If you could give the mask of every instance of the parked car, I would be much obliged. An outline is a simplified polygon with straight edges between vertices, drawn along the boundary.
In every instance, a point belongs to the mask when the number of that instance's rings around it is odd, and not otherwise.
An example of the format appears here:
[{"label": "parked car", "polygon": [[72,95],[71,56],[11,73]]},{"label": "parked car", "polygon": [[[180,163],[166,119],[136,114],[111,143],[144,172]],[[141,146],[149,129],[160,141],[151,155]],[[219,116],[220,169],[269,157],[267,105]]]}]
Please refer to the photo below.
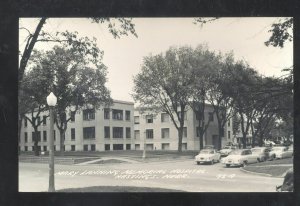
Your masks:
[{"label": "parked car", "polygon": [[226,157],[221,159],[221,163],[225,165],[226,167],[235,166],[245,166],[248,164],[254,163],[258,162],[258,157],[257,155],[253,155],[250,149],[237,149],[239,150],[234,150]]},{"label": "parked car", "polygon": [[220,152],[219,154],[216,150],[212,149],[203,149],[203,151],[202,149],[196,157],[195,155],[195,160],[198,165],[201,163],[207,163],[214,164],[214,162],[219,162],[220,160]]},{"label": "parked car", "polygon": [[276,159],[288,158],[293,156],[293,152],[292,150],[288,150],[288,147],[283,146],[279,146],[277,147],[273,147],[269,154],[271,160]]},{"label": "parked car", "polygon": [[256,148],[252,148],[251,151],[253,155],[257,155],[258,157],[258,159],[260,162],[265,161],[268,159],[269,159],[269,157],[270,149],[267,147],[254,147]]},{"label": "parked car", "polygon": [[215,149],[214,146],[215,145],[206,145],[202,148],[205,149]]},{"label": "parked car", "polygon": [[286,173],[286,174],[284,178],[283,184],[279,186],[276,186],[276,191],[281,192],[293,192],[294,188],[294,175],[293,168],[289,169]]},{"label": "parked car", "polygon": [[224,146],[226,147],[222,147],[224,148],[219,151],[222,157],[223,156],[228,156],[230,152],[238,148],[235,146]]}]

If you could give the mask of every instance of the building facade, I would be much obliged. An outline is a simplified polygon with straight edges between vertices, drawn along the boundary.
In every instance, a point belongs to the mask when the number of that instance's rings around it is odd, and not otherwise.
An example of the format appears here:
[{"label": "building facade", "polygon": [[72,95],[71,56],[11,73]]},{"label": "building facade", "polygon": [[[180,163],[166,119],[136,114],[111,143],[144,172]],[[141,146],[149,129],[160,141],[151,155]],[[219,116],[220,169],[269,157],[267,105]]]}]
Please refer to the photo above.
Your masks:
[{"label": "building facade", "polygon": [[[178,132],[169,115],[163,112],[154,114],[141,113],[138,109],[134,109],[134,103],[130,102],[120,101],[115,100],[113,105],[108,108],[101,108],[96,110],[92,109],[86,109],[71,115],[71,120],[68,125],[65,135],[64,146],[64,151],[99,151],[122,150],[143,150],[144,146],[148,150],[178,150]],[[191,109],[187,109],[185,119],[182,146],[182,150],[200,150],[199,136],[197,133],[199,122]],[[206,105],[204,121],[209,120],[210,124],[204,135],[204,145],[213,145],[218,149],[218,127],[216,115],[213,113],[213,109],[210,105]],[[34,151],[34,143],[32,137],[34,131],[30,123],[24,120],[22,124],[19,145],[21,151]],[[38,131],[39,142],[38,145],[40,151],[49,151],[49,120],[46,116],[48,112],[40,115],[44,122],[39,126]],[[231,120],[226,124],[221,147],[227,143],[232,141],[232,125]],[[60,150],[60,134],[55,124],[54,127],[54,150]]]},{"label": "building facade", "polygon": [[[65,151],[94,151],[117,150],[129,150],[134,147],[133,130],[133,121],[134,103],[130,102],[120,101],[115,100],[113,104],[110,108],[101,108],[96,110],[92,109],[85,109],[72,115],[72,119],[69,123],[65,135],[64,147]],[[19,145],[21,151],[33,151],[34,143],[32,139],[34,129],[28,121],[24,120],[22,123]],[[49,139],[49,118],[44,117],[49,113],[45,113],[40,115],[41,118],[45,119],[38,129],[39,142],[38,145],[41,151],[48,151]],[[60,150],[60,138],[59,131],[54,124],[54,150]]]}]

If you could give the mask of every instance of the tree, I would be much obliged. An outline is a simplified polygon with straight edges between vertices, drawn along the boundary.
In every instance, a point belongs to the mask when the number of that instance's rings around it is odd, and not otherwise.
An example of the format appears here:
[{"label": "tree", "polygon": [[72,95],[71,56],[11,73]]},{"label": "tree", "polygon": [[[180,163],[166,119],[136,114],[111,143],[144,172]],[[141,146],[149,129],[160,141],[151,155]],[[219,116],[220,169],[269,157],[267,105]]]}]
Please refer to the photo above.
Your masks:
[{"label": "tree", "polygon": [[88,51],[79,51],[72,47],[66,45],[61,47],[55,46],[52,51],[47,51],[41,62],[42,67],[44,71],[48,71],[52,73],[52,83],[48,84],[48,95],[52,90],[57,97],[57,99],[55,123],[60,133],[60,148],[61,154],[63,154],[65,134],[68,123],[72,118],[72,114],[73,114],[85,107],[97,108],[104,104],[106,105],[110,105],[112,101],[110,97],[110,91],[105,87],[106,79],[106,67],[101,62],[98,55],[94,55]]},{"label": "tree", "polygon": [[178,132],[178,152],[182,152],[182,141],[184,124],[185,114],[188,105],[189,99],[188,93],[190,84],[191,72],[191,66],[190,61],[192,50],[190,47],[181,47],[179,48],[171,47],[166,53],[153,56],[151,55],[144,58],[141,72],[134,77],[134,91],[133,95],[134,99],[140,103],[141,107],[151,108],[156,111],[162,111],[168,114]]}]

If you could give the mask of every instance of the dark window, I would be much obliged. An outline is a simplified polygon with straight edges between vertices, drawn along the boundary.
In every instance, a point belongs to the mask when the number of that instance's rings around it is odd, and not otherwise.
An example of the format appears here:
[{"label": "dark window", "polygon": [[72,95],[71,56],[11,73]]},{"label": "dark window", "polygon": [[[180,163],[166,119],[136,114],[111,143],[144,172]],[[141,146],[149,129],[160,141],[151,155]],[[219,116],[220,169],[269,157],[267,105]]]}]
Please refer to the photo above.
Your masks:
[{"label": "dark window", "polygon": [[45,141],[46,143],[47,139],[47,131],[43,131],[43,141]]},{"label": "dark window", "polygon": [[25,137],[25,142],[28,142],[28,136],[27,132],[24,133]]},{"label": "dark window", "polygon": [[105,151],[109,151],[110,149],[110,144],[105,144]]},{"label": "dark window", "polygon": [[135,130],[134,133],[134,138],[136,139],[140,139],[140,131],[139,130]]},{"label": "dark window", "polygon": [[[27,119],[25,117],[24,122],[24,127],[27,127]],[[27,151],[27,150],[26,149],[26,151]]]},{"label": "dark window", "polygon": [[47,146],[43,146],[43,151],[47,151]]},{"label": "dark window", "polygon": [[140,123],[139,116],[134,116],[134,124],[139,124]]},{"label": "dark window", "polygon": [[230,120],[228,120],[228,127],[230,127]]},{"label": "dark window", "polygon": [[39,115],[36,119],[36,124],[39,125],[40,123],[40,117]]},{"label": "dark window", "polygon": [[75,111],[71,111],[71,121],[74,122],[75,120],[75,116],[76,112]]},{"label": "dark window", "polygon": [[126,150],[131,150],[131,144],[126,144]]},{"label": "dark window", "polygon": [[168,143],[162,143],[162,150],[169,150],[169,148],[170,144]]},{"label": "dark window", "polygon": [[126,138],[131,138],[131,128],[130,127],[126,127]]},{"label": "dark window", "polygon": [[123,128],[121,127],[113,127],[113,138],[123,138]]},{"label": "dark window", "polygon": [[183,137],[186,138],[187,136],[187,127],[183,127]]},{"label": "dark window", "polygon": [[187,150],[187,143],[182,143],[182,150]]},{"label": "dark window", "polygon": [[153,129],[146,129],[146,138],[149,139],[153,139]]},{"label": "dark window", "polygon": [[164,138],[169,138],[169,128],[162,128],[161,131],[161,137]]},{"label": "dark window", "polygon": [[86,139],[95,139],[95,127],[87,127],[83,128],[83,138]]},{"label": "dark window", "polygon": [[25,151],[28,151],[28,147],[26,145],[24,148]]},{"label": "dark window", "polygon": [[84,151],[88,151],[88,145],[84,145]]},{"label": "dark window", "polygon": [[146,149],[149,150],[153,150],[154,148],[153,144],[146,144]]},{"label": "dark window", "polygon": [[75,151],[75,145],[71,145],[71,151]]},{"label": "dark window", "polygon": [[91,147],[91,151],[95,151],[96,149],[95,144],[92,144]]},{"label": "dark window", "polygon": [[209,112],[209,121],[214,121],[214,117],[212,112]]},{"label": "dark window", "polygon": [[126,120],[130,120],[130,111],[125,111],[125,118]]},{"label": "dark window", "polygon": [[95,110],[93,109],[86,109],[84,110],[83,111],[83,120],[94,120],[95,118]]},{"label": "dark window", "polygon": [[56,141],[56,130],[53,130],[53,140]]},{"label": "dark window", "polygon": [[123,150],[123,144],[113,144],[113,150]]},{"label": "dark window", "polygon": [[123,110],[117,110],[113,109],[112,111],[113,119],[118,120],[123,120]]},{"label": "dark window", "polygon": [[153,116],[151,115],[146,115],[146,123],[153,123]]},{"label": "dark window", "polygon": [[110,119],[110,110],[108,108],[104,108],[104,119]]},{"label": "dark window", "polygon": [[44,115],[43,118],[43,125],[46,125],[47,116]]},{"label": "dark window", "polygon": [[106,126],[104,128],[104,137],[106,138],[110,138],[110,127]]},{"label": "dark window", "polygon": [[75,128],[71,128],[71,140],[75,140]]},{"label": "dark window", "polygon": [[135,144],[135,150],[140,150],[140,144]]},{"label": "dark window", "polygon": [[231,137],[231,134],[229,130],[228,132],[228,139],[232,138]]}]

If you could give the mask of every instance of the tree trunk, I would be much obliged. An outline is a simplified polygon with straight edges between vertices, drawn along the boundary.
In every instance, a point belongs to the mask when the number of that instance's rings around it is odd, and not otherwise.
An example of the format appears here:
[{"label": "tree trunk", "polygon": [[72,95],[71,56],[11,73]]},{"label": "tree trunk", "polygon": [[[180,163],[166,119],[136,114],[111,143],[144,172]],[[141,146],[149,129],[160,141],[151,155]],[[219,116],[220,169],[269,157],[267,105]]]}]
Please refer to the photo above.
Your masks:
[{"label": "tree trunk", "polygon": [[222,128],[218,123],[218,128],[219,132],[218,130],[219,135],[218,140],[218,148],[215,148],[219,150],[222,148],[222,137],[224,137],[224,128]]},{"label": "tree trunk", "polygon": [[244,131],[242,139],[243,149],[246,149],[246,141],[247,137],[246,139],[247,133],[245,132]]},{"label": "tree trunk", "polygon": [[181,126],[178,130],[178,152],[181,153],[182,151],[182,145],[183,131],[183,127]]},{"label": "tree trunk", "polygon": [[64,156],[64,145],[65,135],[65,131],[63,130],[59,130],[60,132],[60,156]]},{"label": "tree trunk", "polygon": [[202,150],[204,146],[204,140],[203,142],[204,138],[203,139],[204,135],[204,132],[202,128],[201,130],[200,126],[198,130],[199,130],[199,135],[200,137],[199,138],[200,150]]},{"label": "tree trunk", "polygon": [[37,133],[38,134],[37,128],[34,128],[33,136],[34,146],[34,154],[35,156],[39,156],[40,153],[38,149],[38,141],[39,141],[38,137]]}]

